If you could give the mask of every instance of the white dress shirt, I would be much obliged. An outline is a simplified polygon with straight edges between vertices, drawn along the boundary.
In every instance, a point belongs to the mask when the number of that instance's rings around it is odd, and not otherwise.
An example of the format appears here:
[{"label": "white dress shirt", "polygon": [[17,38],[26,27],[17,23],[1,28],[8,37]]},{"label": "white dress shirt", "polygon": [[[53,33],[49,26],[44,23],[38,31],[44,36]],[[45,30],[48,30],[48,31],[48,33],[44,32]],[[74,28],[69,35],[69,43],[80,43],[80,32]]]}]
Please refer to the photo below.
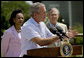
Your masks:
[{"label": "white dress shirt", "polygon": [[45,22],[40,22],[39,24],[31,17],[28,21],[23,24],[21,31],[22,41],[21,40],[22,44],[22,54],[26,54],[25,55],[27,54],[27,50],[39,48],[45,47],[46,46],[41,46],[37,44],[36,43],[31,41],[32,38],[37,37],[46,38],[52,36],[53,36],[55,35],[51,33],[44,23]]}]

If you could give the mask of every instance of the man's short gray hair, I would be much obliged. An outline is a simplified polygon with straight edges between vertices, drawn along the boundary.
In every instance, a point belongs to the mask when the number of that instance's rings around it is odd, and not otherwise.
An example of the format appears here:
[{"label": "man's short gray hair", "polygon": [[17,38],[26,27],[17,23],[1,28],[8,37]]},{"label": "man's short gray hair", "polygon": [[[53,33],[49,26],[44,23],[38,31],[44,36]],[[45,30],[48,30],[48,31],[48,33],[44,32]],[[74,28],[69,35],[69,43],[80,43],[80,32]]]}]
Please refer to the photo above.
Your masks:
[{"label": "man's short gray hair", "polygon": [[60,14],[59,10],[56,8],[50,8],[48,11],[49,14],[51,10],[55,10],[59,13],[57,14]]},{"label": "man's short gray hair", "polygon": [[30,8],[31,13],[34,14],[32,13],[37,12],[38,14],[39,10],[39,8],[42,6],[46,6],[42,3],[38,2],[34,3],[33,4]]}]

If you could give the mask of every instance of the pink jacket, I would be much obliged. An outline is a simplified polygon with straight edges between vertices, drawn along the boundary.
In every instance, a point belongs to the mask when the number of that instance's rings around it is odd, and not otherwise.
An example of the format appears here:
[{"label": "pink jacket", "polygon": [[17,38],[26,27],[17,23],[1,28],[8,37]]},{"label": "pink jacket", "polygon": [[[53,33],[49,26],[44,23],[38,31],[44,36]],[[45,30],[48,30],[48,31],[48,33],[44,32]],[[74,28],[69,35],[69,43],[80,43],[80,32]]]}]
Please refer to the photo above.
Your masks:
[{"label": "pink jacket", "polygon": [[3,57],[19,57],[21,53],[21,38],[19,38],[18,34],[14,26],[13,26],[8,29],[6,31],[2,37],[0,38],[2,38],[1,43],[1,48]]}]

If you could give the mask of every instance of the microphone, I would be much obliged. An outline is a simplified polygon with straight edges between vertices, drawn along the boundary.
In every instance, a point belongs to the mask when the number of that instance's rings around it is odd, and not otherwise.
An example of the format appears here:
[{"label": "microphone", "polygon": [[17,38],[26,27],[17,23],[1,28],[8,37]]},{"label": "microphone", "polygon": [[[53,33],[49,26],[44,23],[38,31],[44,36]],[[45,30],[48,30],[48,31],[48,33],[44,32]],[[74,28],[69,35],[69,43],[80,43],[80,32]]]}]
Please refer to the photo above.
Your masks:
[{"label": "microphone", "polygon": [[62,41],[63,36],[62,36],[58,30],[54,27],[55,28],[50,28],[50,31],[57,35],[57,37],[58,35],[61,41]]},{"label": "microphone", "polygon": [[59,32],[63,35],[61,36],[67,36],[65,37],[69,38],[60,26],[56,26],[56,28],[58,31]]},{"label": "microphone", "polygon": [[56,31],[57,37],[58,35],[61,41],[62,41],[63,36],[59,33],[61,32]]}]

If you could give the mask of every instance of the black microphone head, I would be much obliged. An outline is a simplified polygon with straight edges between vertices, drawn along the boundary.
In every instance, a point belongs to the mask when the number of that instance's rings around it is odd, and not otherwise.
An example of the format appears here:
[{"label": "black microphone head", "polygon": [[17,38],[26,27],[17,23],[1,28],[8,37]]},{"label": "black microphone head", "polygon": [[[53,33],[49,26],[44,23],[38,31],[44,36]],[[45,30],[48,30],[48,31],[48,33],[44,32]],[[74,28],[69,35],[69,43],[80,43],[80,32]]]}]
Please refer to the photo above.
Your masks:
[{"label": "black microphone head", "polygon": [[60,26],[56,26],[56,28],[58,31],[59,32],[64,36],[66,36],[68,39],[68,37],[61,27]]},{"label": "black microphone head", "polygon": [[59,37],[62,42],[62,38],[63,38],[59,31],[54,27],[52,28],[50,28],[50,30],[52,33],[58,35],[56,36],[60,36]]},{"label": "black microphone head", "polygon": [[59,39],[62,41],[63,36],[59,33],[61,32],[56,31],[57,36],[59,36]]},{"label": "black microphone head", "polygon": [[63,33],[63,30],[60,26],[56,26],[56,29],[61,33]]},{"label": "black microphone head", "polygon": [[54,28],[49,28],[50,31],[54,34],[56,34],[57,29],[53,27]]}]

